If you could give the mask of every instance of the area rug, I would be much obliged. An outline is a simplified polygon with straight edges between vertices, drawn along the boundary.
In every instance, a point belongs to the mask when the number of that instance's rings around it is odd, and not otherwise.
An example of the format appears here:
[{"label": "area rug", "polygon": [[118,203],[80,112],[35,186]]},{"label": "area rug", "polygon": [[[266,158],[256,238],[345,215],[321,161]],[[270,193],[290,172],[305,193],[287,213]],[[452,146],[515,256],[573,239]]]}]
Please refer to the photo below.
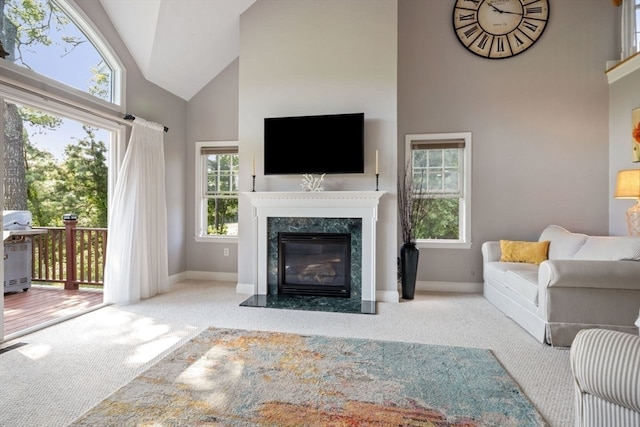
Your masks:
[{"label": "area rug", "polygon": [[543,426],[547,424],[516,383],[489,350],[398,342],[227,329],[209,328],[169,355],[74,422],[72,426],[436,426]]}]

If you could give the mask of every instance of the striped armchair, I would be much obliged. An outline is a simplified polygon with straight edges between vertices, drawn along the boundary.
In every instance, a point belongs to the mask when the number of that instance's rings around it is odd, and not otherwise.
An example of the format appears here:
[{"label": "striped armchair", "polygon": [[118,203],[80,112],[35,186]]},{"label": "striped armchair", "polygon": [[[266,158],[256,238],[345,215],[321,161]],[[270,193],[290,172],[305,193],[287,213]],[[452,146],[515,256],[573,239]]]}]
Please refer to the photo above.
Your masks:
[{"label": "striped armchair", "polygon": [[586,329],[579,332],[573,342],[570,352],[570,360],[575,386],[575,427],[640,427],[640,336],[612,330],[598,329]]}]

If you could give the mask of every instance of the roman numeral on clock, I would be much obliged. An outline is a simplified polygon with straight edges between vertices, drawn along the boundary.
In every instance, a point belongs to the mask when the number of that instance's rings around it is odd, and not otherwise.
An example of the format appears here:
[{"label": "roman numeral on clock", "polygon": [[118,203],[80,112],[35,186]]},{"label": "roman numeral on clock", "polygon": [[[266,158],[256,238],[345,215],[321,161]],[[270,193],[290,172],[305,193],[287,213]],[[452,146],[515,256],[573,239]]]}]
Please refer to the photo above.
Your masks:
[{"label": "roman numeral on clock", "polygon": [[524,43],[524,41],[519,38],[518,35],[514,34],[513,37],[515,39],[517,47],[519,47],[523,45]]},{"label": "roman numeral on clock", "polygon": [[485,49],[487,41],[488,41],[489,37],[486,33],[484,33],[477,44],[480,49]]},{"label": "roman numeral on clock", "polygon": [[469,38],[479,30],[479,26],[478,25],[474,25],[474,26],[465,31],[464,34],[466,38]]},{"label": "roman numeral on clock", "polygon": [[524,21],[522,25],[526,28],[533,32],[534,32],[538,29],[538,25],[535,24],[529,21]]}]

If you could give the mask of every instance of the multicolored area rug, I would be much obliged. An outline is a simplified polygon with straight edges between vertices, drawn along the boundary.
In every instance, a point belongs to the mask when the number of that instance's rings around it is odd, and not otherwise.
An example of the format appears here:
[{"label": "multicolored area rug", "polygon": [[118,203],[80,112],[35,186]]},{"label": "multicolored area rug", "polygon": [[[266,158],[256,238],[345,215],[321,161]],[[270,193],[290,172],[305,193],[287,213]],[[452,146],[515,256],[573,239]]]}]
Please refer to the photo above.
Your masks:
[{"label": "multicolored area rug", "polygon": [[397,342],[239,330],[209,328],[142,374],[74,422],[72,426],[422,426],[547,426],[545,422],[516,383],[488,350]]}]

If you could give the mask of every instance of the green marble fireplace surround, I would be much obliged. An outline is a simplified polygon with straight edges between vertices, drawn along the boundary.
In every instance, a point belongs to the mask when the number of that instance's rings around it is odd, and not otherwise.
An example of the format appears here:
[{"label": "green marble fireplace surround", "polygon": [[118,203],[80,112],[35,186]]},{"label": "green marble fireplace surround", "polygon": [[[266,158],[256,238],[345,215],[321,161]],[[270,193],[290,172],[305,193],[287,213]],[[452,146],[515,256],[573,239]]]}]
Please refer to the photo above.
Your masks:
[{"label": "green marble fireplace surround", "polygon": [[[377,210],[379,199],[384,192],[358,191],[342,191],[338,192],[257,192],[243,193],[251,198],[254,214],[254,274],[255,294],[240,305],[246,306],[354,313],[375,314],[375,249]],[[283,295],[278,293],[278,233],[332,233],[347,234],[351,235],[350,290],[350,297]]]}]

